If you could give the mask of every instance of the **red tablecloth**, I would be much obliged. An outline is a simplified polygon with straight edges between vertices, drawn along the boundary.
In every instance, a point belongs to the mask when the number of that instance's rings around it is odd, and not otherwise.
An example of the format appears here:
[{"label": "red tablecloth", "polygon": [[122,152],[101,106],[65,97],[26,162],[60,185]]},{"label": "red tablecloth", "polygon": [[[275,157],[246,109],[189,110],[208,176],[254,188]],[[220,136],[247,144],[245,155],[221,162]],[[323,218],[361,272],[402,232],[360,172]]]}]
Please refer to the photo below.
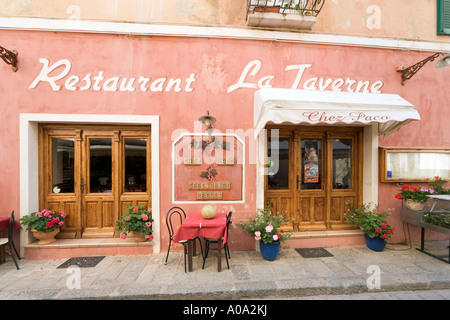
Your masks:
[{"label": "red tablecloth", "polygon": [[227,213],[216,213],[216,216],[212,219],[204,219],[200,213],[193,213],[188,215],[179,228],[174,237],[175,242],[192,239],[198,236],[202,236],[208,238],[223,238],[223,243],[226,243],[227,239],[226,226]]},{"label": "red tablecloth", "polygon": [[[3,230],[8,229],[10,217],[0,217],[0,230]],[[15,220],[14,221],[14,228],[20,228],[20,224]]]}]

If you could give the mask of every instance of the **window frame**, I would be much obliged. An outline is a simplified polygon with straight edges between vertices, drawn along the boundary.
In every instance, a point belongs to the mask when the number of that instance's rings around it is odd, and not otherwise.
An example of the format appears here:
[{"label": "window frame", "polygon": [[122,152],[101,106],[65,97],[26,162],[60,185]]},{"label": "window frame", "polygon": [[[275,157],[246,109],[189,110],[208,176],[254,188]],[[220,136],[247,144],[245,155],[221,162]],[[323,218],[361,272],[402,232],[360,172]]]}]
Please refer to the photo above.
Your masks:
[{"label": "window frame", "polygon": [[[444,19],[446,10],[448,11],[448,15],[449,19],[447,20],[450,20],[450,0],[438,0],[437,3],[437,34],[440,35],[450,35],[450,26],[450,21],[447,21]],[[445,27],[445,22],[447,22],[447,24],[449,24],[448,28]]]}]

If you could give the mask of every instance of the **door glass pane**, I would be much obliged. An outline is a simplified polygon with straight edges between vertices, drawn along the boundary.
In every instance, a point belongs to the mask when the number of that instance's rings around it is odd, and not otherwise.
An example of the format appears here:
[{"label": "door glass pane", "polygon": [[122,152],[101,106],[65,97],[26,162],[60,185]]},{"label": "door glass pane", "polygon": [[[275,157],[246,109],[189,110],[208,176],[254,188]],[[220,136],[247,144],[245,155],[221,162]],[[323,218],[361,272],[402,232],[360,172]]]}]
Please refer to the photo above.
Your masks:
[{"label": "door glass pane", "polygon": [[333,139],[333,189],[351,189],[351,165],[352,143],[352,139]]},{"label": "door glass pane", "polygon": [[273,163],[268,169],[268,190],[289,189],[289,138],[279,138],[278,150],[271,150],[274,146],[272,142],[268,140],[268,157],[274,157],[276,160],[277,158],[275,153],[278,152],[278,163]]},{"label": "door glass pane", "polygon": [[301,188],[305,190],[314,189],[321,189],[321,185],[322,175],[321,171],[322,143],[321,139],[301,139]]},{"label": "door glass pane", "polygon": [[52,138],[52,193],[74,193],[74,139],[64,138]]},{"label": "door glass pane", "polygon": [[90,184],[88,189],[90,193],[108,193],[112,192],[112,140],[107,138],[94,138],[89,140],[89,181]]},{"label": "door glass pane", "polygon": [[125,192],[146,192],[147,176],[146,163],[147,165],[147,140],[145,139],[126,138],[125,141],[125,188]]}]

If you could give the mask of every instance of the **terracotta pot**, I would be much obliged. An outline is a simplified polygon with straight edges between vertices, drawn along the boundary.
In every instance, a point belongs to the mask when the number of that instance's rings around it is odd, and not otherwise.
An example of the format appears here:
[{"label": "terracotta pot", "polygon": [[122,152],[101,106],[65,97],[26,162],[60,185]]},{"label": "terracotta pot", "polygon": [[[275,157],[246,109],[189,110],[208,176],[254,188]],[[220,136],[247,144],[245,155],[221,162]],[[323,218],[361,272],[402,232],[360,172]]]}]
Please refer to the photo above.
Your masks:
[{"label": "terracotta pot", "polygon": [[266,6],[268,7],[262,6],[255,6],[254,8],[254,12],[274,12],[279,13],[280,11],[280,6]]},{"label": "terracotta pot", "polygon": [[34,237],[39,240],[38,245],[47,245],[52,243],[56,241],[55,236],[59,233],[60,229],[58,228],[51,232],[40,232],[35,229],[33,229],[31,230],[33,234]]},{"label": "terracotta pot", "polygon": [[424,210],[422,209],[425,207],[425,203],[418,202],[411,199],[406,199],[405,202],[406,209],[407,208],[411,210],[418,211]]},{"label": "terracotta pot", "polygon": [[135,241],[138,242],[144,242],[148,239],[145,239],[145,237],[137,232],[136,231],[132,231],[132,235],[135,237]]}]

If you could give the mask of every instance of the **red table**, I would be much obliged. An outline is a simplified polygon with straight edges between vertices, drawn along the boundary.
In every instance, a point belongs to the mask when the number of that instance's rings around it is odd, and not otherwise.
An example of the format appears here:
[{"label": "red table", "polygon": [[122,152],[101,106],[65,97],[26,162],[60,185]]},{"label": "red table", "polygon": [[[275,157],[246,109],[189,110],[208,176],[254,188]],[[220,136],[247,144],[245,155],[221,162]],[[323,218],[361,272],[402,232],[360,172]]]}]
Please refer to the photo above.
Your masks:
[{"label": "red table", "polygon": [[[9,224],[10,216],[6,217],[0,217],[0,238],[4,237],[4,232],[2,231],[8,229]],[[0,264],[4,263],[5,261],[5,252],[4,250],[5,246],[2,246],[0,249]],[[15,220],[14,221],[14,225],[13,227],[17,229],[20,228],[20,224]]]},{"label": "red table", "polygon": [[[223,238],[223,243],[227,242],[226,222],[227,218],[227,213],[216,213],[216,216],[212,219],[204,219],[200,213],[193,213],[188,215],[179,228],[174,237],[174,241],[177,242],[183,240],[188,240],[188,270],[193,271],[192,262],[192,240],[199,236],[202,236],[206,238]],[[218,246],[218,271],[221,272],[221,246]]]}]

